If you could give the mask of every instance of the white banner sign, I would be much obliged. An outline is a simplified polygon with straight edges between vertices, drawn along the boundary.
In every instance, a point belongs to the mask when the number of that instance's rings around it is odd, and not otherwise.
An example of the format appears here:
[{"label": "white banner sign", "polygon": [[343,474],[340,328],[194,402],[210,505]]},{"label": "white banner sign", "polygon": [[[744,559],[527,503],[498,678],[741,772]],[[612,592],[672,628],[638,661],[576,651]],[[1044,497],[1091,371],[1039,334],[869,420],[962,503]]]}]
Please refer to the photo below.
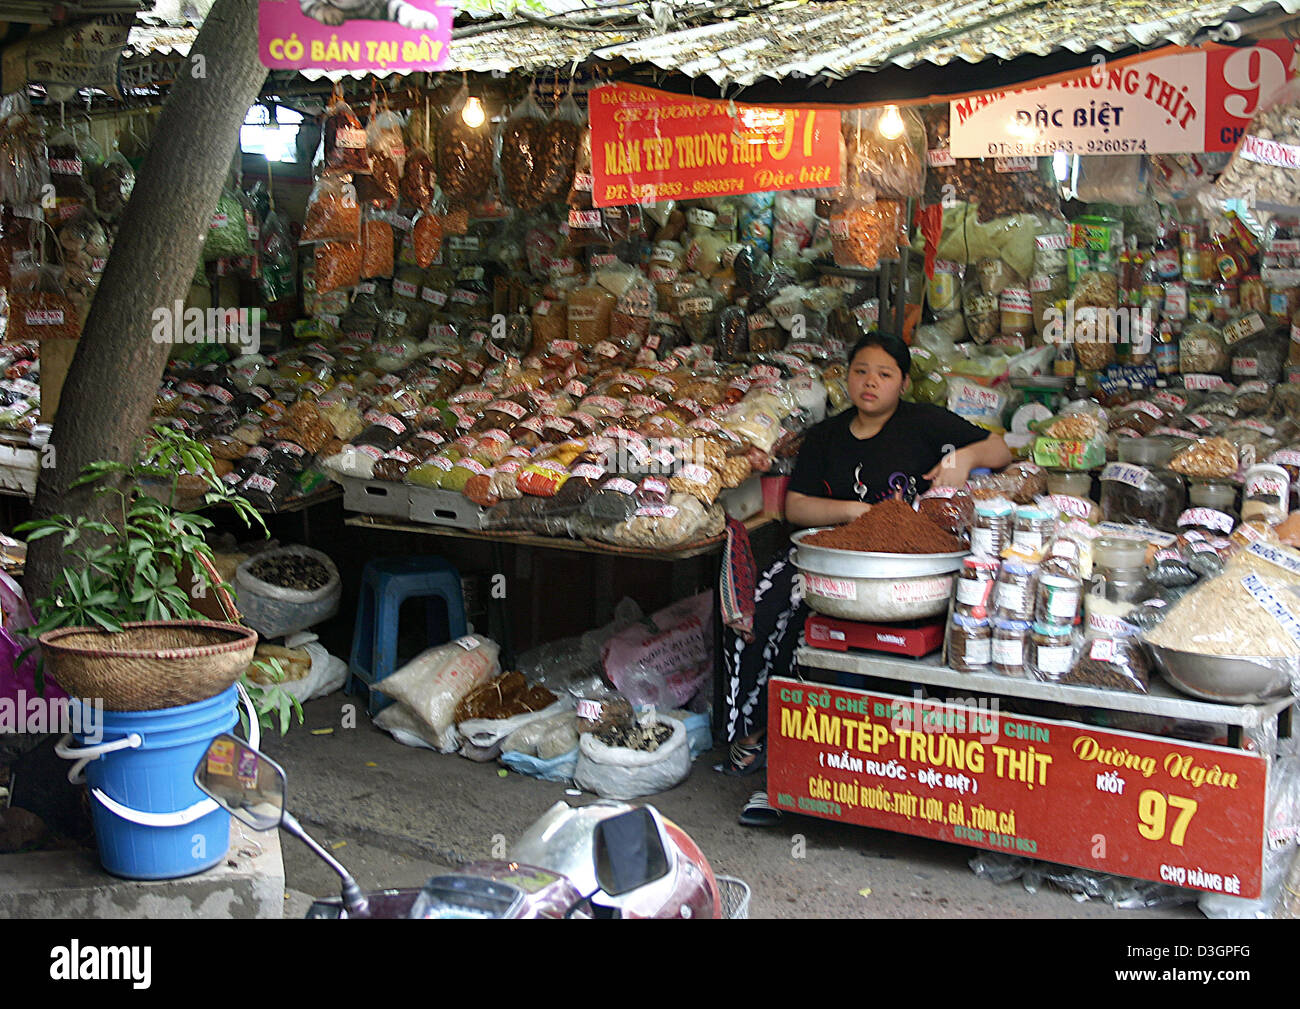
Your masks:
[{"label": "white banner sign", "polygon": [[1048,156],[1059,150],[1074,155],[1199,152],[1204,149],[1206,126],[1206,58],[1200,53],[1174,55],[1123,65],[1100,62],[1067,81],[1024,90],[996,92],[950,102],[951,155],[958,158]]}]

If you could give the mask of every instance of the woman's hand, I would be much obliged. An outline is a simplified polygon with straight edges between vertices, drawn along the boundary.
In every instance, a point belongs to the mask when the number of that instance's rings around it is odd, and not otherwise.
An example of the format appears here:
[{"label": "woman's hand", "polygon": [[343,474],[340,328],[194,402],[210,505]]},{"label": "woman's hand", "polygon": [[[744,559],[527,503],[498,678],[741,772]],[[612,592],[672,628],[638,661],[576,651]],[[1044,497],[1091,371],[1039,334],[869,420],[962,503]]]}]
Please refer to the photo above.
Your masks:
[{"label": "woman's hand", "polygon": [[871,505],[858,501],[842,501],[833,499],[821,498],[791,492],[787,494],[785,511],[786,518],[791,524],[804,528],[845,524],[858,518],[870,510]]},{"label": "woman's hand", "polygon": [[954,451],[945,456],[938,464],[925,474],[924,479],[930,482],[932,486],[960,488],[965,486],[972,466],[968,460],[963,458],[961,451]]}]

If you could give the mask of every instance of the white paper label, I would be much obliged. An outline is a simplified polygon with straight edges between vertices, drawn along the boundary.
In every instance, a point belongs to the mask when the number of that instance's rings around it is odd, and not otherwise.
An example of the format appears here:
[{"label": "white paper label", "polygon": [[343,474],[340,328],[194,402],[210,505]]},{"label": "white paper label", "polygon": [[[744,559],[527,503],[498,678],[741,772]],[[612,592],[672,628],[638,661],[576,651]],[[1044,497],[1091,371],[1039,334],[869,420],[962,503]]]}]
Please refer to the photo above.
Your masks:
[{"label": "white paper label", "polygon": [[1039,646],[1036,651],[1037,668],[1045,673],[1055,675],[1063,674],[1070,669],[1073,655],[1073,648],[1069,646]]},{"label": "white paper label", "polygon": [[995,665],[1007,667],[1018,667],[1024,665],[1024,639],[1009,639],[1001,638],[992,640],[992,660]]},{"label": "white paper label", "polygon": [[1111,463],[1104,468],[1101,475],[1102,481],[1111,481],[1123,483],[1138,488],[1144,486],[1150,479],[1150,471],[1143,467],[1125,463]]},{"label": "white paper label", "polygon": [[807,593],[825,598],[848,601],[856,601],[858,596],[856,583],[852,580],[836,579],[813,574],[805,574],[805,582]]}]

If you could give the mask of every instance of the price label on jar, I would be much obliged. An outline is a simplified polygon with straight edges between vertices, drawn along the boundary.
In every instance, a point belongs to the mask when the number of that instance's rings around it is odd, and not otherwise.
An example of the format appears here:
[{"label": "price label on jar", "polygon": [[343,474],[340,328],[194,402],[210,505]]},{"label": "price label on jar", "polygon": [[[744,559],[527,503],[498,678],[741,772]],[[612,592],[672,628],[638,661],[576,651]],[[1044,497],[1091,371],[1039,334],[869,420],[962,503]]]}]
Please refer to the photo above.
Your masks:
[{"label": "price label on jar", "polygon": [[1102,471],[1101,480],[1123,483],[1136,488],[1142,487],[1149,482],[1151,475],[1149,470],[1141,466],[1125,463],[1110,463]]},{"label": "price label on jar", "polygon": [[1069,645],[1061,646],[1049,646],[1039,645],[1036,650],[1036,666],[1041,672],[1051,675],[1062,675],[1071,669],[1074,649]]},{"label": "price label on jar", "polygon": [[1290,449],[1283,449],[1275,452],[1267,458],[1267,462],[1278,465],[1287,466],[1300,467],[1300,450]]}]

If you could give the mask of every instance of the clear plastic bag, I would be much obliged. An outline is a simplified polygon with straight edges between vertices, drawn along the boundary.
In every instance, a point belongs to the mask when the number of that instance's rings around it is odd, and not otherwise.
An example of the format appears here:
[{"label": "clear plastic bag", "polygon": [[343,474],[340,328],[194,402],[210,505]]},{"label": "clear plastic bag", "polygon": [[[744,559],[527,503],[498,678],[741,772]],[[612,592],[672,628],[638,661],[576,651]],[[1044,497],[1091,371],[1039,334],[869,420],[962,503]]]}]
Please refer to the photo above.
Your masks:
[{"label": "clear plastic bag", "polygon": [[443,190],[451,202],[458,206],[464,206],[485,196],[493,179],[493,142],[488,122],[474,128],[464,121],[463,111],[471,99],[467,85],[463,85],[454,97],[438,129],[438,159],[439,175]]},{"label": "clear plastic bag", "polygon": [[362,279],[386,277],[392,277],[394,272],[394,235],[392,227],[386,220],[368,214],[362,225],[362,261],[360,275]]},{"label": "clear plastic bag", "polygon": [[361,204],[351,175],[337,172],[325,172],[317,179],[308,200],[305,221],[301,237],[302,243],[321,242],[357,242],[361,233]]},{"label": "clear plastic bag", "polygon": [[407,152],[401,117],[391,110],[386,95],[381,101],[372,100],[369,120],[366,129],[368,150],[372,156],[379,155],[391,160],[399,178],[404,173]]},{"label": "clear plastic bag", "polygon": [[371,169],[367,134],[356,115],[344,99],[341,88],[336,85],[327,112],[324,133],[325,164],[329,169],[356,174],[367,174]]},{"label": "clear plastic bag", "polygon": [[536,195],[540,203],[562,199],[573,187],[578,157],[580,139],[584,132],[585,118],[570,93],[560,104],[546,125],[542,138],[537,165]]},{"label": "clear plastic bag", "polygon": [[516,105],[505,125],[502,137],[500,164],[507,197],[520,210],[532,210],[541,204],[543,196],[539,168],[546,125],[543,112],[534,99],[531,89],[524,100]]},{"label": "clear plastic bag", "polygon": [[113,151],[103,163],[96,167],[93,173],[93,181],[96,212],[103,218],[110,221],[116,221],[124,211],[133,190],[135,182],[135,171],[115,145]]},{"label": "clear plastic bag", "polygon": [[402,182],[402,196],[417,210],[428,211],[435,199],[437,184],[437,175],[432,156],[423,147],[416,147],[406,156]]},{"label": "clear plastic bag", "polygon": [[203,261],[210,262],[220,259],[236,259],[250,255],[252,251],[243,204],[237,191],[227,187],[222,192],[216,209],[212,215],[203,248]]},{"label": "clear plastic bag", "polygon": [[[1228,165],[1217,181],[1213,194],[1219,200],[1238,199],[1263,211],[1273,208],[1284,211],[1300,205],[1300,173],[1293,168],[1280,166],[1286,161],[1285,147],[1300,145],[1300,82],[1293,79],[1278,90],[1263,98]],[[1284,145],[1280,151],[1275,145]]]},{"label": "clear plastic bag", "polygon": [[[848,181],[845,191],[862,199],[886,198],[904,200],[922,195],[925,187],[925,129],[919,116],[911,109],[892,107],[861,109],[843,114],[843,126],[847,147]],[[887,137],[889,119],[901,119],[902,129],[893,139]]]},{"label": "clear plastic bag", "polygon": [[448,644],[427,650],[384,680],[384,693],[398,700],[410,715],[414,716],[435,745],[445,753],[454,750],[459,742],[454,723],[455,708],[470,692],[499,673],[499,648],[493,641],[475,636],[467,636]]},{"label": "clear plastic bag", "polygon": [[41,121],[33,114],[25,93],[15,93],[4,98],[0,106],[0,203],[10,207],[39,206],[46,185],[51,182],[46,142]]}]

